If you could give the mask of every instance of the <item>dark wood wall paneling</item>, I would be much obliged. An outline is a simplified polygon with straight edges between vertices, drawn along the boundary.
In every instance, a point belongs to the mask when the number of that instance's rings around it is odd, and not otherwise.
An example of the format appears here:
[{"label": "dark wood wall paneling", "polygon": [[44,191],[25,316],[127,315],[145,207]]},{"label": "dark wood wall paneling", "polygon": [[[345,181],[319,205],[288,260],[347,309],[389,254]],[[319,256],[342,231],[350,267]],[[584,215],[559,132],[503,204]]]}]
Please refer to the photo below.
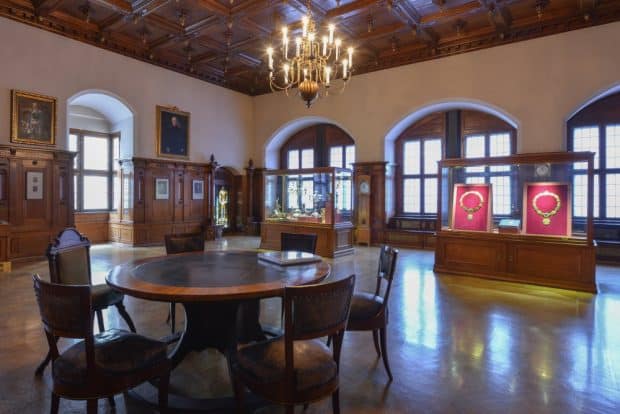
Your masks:
[{"label": "dark wood wall paneling", "polygon": [[[32,148],[4,145],[0,147],[0,261],[43,256],[48,244],[61,229],[73,225],[73,180],[71,176],[73,153],[66,151],[41,148]],[[27,199],[27,175],[32,172],[42,173],[42,199]]]},{"label": "dark wood wall paneling", "polygon": [[[116,206],[119,213],[110,215],[109,238],[114,241],[135,245],[162,244],[165,234],[191,232],[205,230],[207,239],[213,239],[215,235],[213,216],[215,174],[220,167],[215,163],[204,164],[140,158],[121,161],[121,189],[120,206]],[[169,184],[168,199],[156,199],[156,179],[167,179]],[[194,199],[192,192],[193,180],[204,180],[204,197]],[[234,185],[243,181],[233,176],[231,180],[232,192],[236,194],[238,190]],[[233,220],[231,231],[243,231],[244,222],[239,227]]]}]

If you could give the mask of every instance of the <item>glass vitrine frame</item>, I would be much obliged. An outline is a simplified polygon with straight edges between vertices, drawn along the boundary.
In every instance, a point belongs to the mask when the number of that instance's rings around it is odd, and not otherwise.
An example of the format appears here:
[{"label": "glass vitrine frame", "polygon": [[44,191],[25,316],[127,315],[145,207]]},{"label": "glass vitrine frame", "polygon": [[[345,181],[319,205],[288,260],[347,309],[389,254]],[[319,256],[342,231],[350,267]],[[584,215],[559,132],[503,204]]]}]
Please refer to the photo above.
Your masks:
[{"label": "glass vitrine frame", "polygon": [[[516,200],[516,205],[520,207],[516,213],[505,216],[509,219],[519,217],[521,228],[514,234],[506,234],[507,237],[516,237],[566,239],[585,241],[587,245],[593,245],[593,201],[592,192],[594,187],[593,170],[594,153],[588,152],[550,152],[540,153],[519,154],[499,157],[446,159],[439,161],[438,202],[437,228],[441,232],[474,232],[474,230],[454,229],[452,218],[457,205],[454,191],[455,185],[464,183],[463,177],[468,174],[466,169],[480,171],[492,171],[492,167],[503,167],[511,173],[504,176],[510,177],[510,184]],[[533,234],[526,232],[525,224],[521,218],[526,217],[523,213],[523,199],[527,197],[526,192],[528,184],[547,183],[557,185],[567,185],[568,193],[566,197],[568,212],[570,234],[562,236],[555,235]],[[573,202],[571,194],[573,187],[574,167],[576,163],[584,163],[586,168],[579,169],[579,175],[585,175],[587,184],[586,193],[586,217],[573,217],[570,212]],[[491,220],[488,227],[479,231],[483,233],[500,233],[498,225],[499,215],[489,215]],[[550,170],[549,177],[535,177],[533,171],[539,168],[546,168]],[[564,171],[558,175],[557,171]]]},{"label": "glass vitrine frame", "polygon": [[[264,175],[264,196],[263,215],[265,223],[297,223],[323,225],[331,226],[346,223],[350,224],[352,219],[353,197],[353,175],[350,169],[335,167],[319,167],[308,169],[295,169],[265,170]],[[312,182],[312,194],[303,193],[303,182]],[[289,202],[293,197],[297,197],[294,202]],[[292,187],[288,185],[292,183],[299,183]],[[296,188],[297,192],[292,191]]]}]

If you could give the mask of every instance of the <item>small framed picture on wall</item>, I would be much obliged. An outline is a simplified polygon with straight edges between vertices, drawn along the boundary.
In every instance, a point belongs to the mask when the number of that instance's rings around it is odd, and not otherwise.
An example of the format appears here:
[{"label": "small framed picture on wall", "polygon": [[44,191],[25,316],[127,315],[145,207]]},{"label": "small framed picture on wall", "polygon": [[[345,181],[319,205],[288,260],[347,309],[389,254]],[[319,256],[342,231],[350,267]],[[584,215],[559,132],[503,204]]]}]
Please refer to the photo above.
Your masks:
[{"label": "small framed picture on wall", "polygon": [[204,180],[193,180],[192,183],[192,199],[195,200],[203,200],[204,198]]},{"label": "small framed picture on wall", "polygon": [[26,173],[26,200],[38,200],[43,199],[43,172],[30,171]]},{"label": "small framed picture on wall", "polygon": [[158,200],[168,200],[169,198],[169,180],[166,178],[156,178],[155,181],[155,199]]}]

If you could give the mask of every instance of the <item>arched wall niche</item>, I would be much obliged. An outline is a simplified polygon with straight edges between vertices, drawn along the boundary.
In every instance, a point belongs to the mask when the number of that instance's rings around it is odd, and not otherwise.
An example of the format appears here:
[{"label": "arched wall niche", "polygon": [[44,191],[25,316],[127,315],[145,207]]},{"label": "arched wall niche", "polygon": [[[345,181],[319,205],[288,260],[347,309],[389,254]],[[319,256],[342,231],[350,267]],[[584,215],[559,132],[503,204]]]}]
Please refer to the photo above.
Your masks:
[{"label": "arched wall niche", "polygon": [[77,93],[71,96],[67,101],[67,129],[72,129],[72,115],[75,115],[76,111],[72,111],[71,107],[78,108],[88,108],[97,113],[101,114],[105,119],[109,125],[109,132],[120,132],[121,137],[120,144],[120,156],[122,159],[131,158],[135,152],[135,143],[136,131],[135,112],[128,102],[121,97],[111,92],[97,89],[89,89]]},{"label": "arched wall niche", "polygon": [[295,119],[283,125],[276,130],[266,142],[264,149],[264,164],[265,168],[276,169],[280,167],[280,150],[287,140],[300,131],[306,128],[321,124],[332,125],[337,127],[343,131],[355,142],[355,139],[345,126],[335,121],[328,118],[316,116],[308,116]]}]

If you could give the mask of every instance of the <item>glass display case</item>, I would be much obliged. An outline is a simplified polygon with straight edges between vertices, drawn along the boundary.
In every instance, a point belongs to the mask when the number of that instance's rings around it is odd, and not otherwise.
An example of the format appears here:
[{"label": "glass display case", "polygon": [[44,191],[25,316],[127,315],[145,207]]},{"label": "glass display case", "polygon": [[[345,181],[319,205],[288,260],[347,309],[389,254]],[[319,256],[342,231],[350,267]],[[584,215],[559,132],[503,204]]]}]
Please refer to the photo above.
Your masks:
[{"label": "glass display case", "polygon": [[321,168],[298,170],[281,170],[269,171],[265,173],[265,205],[264,216],[266,222],[297,222],[323,224],[337,224],[351,221],[352,205],[352,172],[347,169],[327,167]]},{"label": "glass display case", "polygon": [[352,252],[352,172],[348,169],[329,167],[292,170],[273,170],[264,172],[264,199],[263,222],[261,226],[261,248],[279,250],[280,246],[280,234],[283,232],[313,234],[317,234],[317,255],[333,257]]},{"label": "glass display case", "polygon": [[438,243],[436,251],[436,270],[487,276],[498,279],[519,280],[545,285],[591,291],[595,291],[594,276],[594,244],[592,239],[593,191],[593,153],[550,153],[520,154],[512,156],[471,159],[447,159],[439,162],[440,169],[438,211]]}]

